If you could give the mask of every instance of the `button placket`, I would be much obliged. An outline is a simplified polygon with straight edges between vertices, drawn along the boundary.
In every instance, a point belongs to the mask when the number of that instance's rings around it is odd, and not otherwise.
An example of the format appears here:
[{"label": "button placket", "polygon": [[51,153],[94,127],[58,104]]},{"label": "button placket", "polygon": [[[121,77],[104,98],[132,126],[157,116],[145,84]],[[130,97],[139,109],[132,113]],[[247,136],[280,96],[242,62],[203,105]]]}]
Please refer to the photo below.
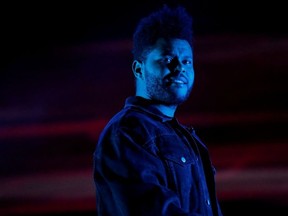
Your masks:
[{"label": "button placket", "polygon": [[181,158],[181,161],[184,163],[186,163],[186,159],[183,155]]}]

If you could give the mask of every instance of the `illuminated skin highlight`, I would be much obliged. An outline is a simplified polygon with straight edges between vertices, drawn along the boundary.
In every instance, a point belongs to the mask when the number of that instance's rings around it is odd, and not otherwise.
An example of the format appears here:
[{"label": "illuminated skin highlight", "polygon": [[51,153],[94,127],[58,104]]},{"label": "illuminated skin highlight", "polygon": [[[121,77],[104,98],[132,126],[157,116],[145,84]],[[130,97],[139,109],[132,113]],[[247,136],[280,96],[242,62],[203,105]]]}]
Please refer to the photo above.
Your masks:
[{"label": "illuminated skin highlight", "polygon": [[186,101],[190,94],[194,83],[194,78],[193,55],[191,46],[186,40],[178,39],[174,39],[164,40],[163,38],[158,40],[142,61],[134,60],[132,67],[136,80],[136,96],[138,96],[155,101],[155,106],[164,114],[168,116],[173,116],[178,105]]}]

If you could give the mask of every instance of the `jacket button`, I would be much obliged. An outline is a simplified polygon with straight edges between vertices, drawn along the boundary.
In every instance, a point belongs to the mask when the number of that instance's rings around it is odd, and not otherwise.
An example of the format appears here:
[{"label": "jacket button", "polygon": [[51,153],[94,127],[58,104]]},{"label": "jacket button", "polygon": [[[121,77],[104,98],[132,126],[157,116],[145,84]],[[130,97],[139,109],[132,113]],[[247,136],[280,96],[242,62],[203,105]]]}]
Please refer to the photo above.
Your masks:
[{"label": "jacket button", "polygon": [[181,159],[181,160],[184,164],[186,162],[186,158],[182,156]]},{"label": "jacket button", "polygon": [[206,203],[209,207],[210,205],[210,200],[208,199],[207,198]]}]

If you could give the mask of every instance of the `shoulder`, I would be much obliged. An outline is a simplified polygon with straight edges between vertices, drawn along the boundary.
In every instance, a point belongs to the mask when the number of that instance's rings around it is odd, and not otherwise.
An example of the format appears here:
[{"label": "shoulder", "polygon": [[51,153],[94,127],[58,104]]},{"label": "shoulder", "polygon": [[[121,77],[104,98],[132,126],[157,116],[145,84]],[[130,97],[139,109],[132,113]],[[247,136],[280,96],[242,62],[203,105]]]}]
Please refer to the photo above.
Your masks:
[{"label": "shoulder", "polygon": [[161,122],[146,114],[140,111],[131,109],[123,109],[112,117],[100,134],[98,141],[98,146],[110,146],[109,149],[114,148],[119,148],[123,145],[128,146],[143,146],[150,142],[151,138],[156,136],[154,135],[159,133],[164,128],[160,126]]},{"label": "shoulder", "polygon": [[123,109],[112,117],[106,126],[106,128],[123,128],[121,129],[127,128],[134,129],[143,127],[146,125],[151,125],[149,126],[155,125],[159,125],[160,121],[147,113],[140,110],[134,109]]}]

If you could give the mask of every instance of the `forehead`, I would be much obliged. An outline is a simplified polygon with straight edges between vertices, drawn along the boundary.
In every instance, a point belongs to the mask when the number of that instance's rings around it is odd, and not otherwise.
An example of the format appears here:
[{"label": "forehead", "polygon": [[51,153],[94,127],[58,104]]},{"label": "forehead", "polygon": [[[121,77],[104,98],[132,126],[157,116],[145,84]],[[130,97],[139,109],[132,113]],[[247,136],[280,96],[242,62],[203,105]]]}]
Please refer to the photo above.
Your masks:
[{"label": "forehead", "polygon": [[158,39],[154,47],[154,51],[164,53],[183,53],[192,55],[192,49],[188,41],[181,39],[166,39],[160,38],[162,39]]}]

